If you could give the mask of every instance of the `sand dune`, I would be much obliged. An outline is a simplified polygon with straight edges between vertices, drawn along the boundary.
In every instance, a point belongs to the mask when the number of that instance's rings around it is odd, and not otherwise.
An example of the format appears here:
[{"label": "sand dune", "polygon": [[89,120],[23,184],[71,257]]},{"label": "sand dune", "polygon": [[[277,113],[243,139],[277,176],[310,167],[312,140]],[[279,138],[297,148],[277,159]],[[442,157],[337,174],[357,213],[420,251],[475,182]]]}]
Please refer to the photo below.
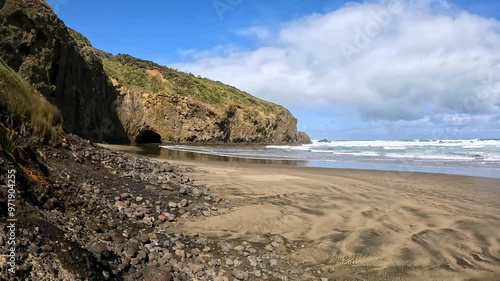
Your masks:
[{"label": "sand dune", "polygon": [[[206,184],[219,193],[230,199],[236,207],[227,212],[201,220],[188,222],[182,227],[189,231],[195,231],[259,241],[266,233],[278,234],[291,241],[303,241],[305,247],[288,255],[298,267],[303,269],[309,266],[334,266],[338,271],[333,275],[339,280],[500,280],[500,180],[432,174],[363,171],[231,164],[231,166],[217,163],[196,163],[194,176],[198,182]],[[193,165],[193,162],[180,162],[184,165]]]}]

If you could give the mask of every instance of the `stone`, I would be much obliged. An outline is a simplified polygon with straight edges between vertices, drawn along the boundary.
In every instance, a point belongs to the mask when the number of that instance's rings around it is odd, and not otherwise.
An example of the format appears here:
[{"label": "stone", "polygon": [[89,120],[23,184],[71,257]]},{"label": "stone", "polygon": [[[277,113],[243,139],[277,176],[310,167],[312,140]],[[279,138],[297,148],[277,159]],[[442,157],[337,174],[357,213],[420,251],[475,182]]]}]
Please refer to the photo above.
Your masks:
[{"label": "stone", "polygon": [[187,199],[183,199],[179,202],[179,206],[181,207],[185,207],[189,204],[188,203]]},{"label": "stone", "polygon": [[185,244],[181,243],[183,242],[177,241],[175,243],[176,249],[180,249],[181,250],[185,248]]},{"label": "stone", "polygon": [[238,280],[247,280],[248,278],[248,273],[245,272],[240,270],[235,270],[230,274]]},{"label": "stone", "polygon": [[197,188],[193,188],[191,192],[191,193],[194,197],[198,197],[202,195],[201,191]]},{"label": "stone", "polygon": [[134,217],[138,218],[139,219],[143,219],[145,217],[145,213],[142,211],[134,211]]},{"label": "stone", "polygon": [[129,243],[125,246],[124,253],[125,255],[130,258],[135,257],[139,249],[139,247],[137,243]]},{"label": "stone", "polygon": [[108,257],[110,253],[109,252],[106,244],[101,242],[98,242],[93,244],[89,247],[89,251],[97,255],[105,257]]},{"label": "stone", "polygon": [[239,246],[235,246],[233,249],[236,251],[241,252],[245,249],[245,247],[241,245],[237,245]]},{"label": "stone", "polygon": [[119,233],[114,232],[110,235],[111,237],[111,239],[115,242],[120,244],[124,242],[124,237],[123,235]]},{"label": "stone", "polygon": [[179,249],[175,251],[175,255],[180,257],[183,258],[185,257],[185,251],[183,250],[179,250]]},{"label": "stone", "polygon": [[145,243],[149,242],[150,240],[150,239],[149,235],[145,233],[140,233],[142,234],[139,234],[137,238],[140,242]]}]

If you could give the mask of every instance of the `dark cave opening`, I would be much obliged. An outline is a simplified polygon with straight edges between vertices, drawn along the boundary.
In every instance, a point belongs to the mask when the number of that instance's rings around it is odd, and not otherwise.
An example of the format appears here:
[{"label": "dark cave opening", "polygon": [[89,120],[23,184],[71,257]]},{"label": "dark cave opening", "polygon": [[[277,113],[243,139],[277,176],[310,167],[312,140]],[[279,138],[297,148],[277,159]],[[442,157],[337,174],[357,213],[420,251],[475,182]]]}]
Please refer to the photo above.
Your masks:
[{"label": "dark cave opening", "polygon": [[152,143],[161,143],[161,136],[157,133],[151,130],[142,130],[137,136],[135,141],[137,144]]}]

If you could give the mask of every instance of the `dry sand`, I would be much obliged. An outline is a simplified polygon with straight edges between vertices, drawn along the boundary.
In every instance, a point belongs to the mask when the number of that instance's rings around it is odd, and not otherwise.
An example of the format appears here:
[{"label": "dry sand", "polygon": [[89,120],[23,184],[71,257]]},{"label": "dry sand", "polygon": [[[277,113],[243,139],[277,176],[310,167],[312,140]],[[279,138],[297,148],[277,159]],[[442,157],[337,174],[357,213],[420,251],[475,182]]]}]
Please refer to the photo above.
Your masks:
[{"label": "dry sand", "polygon": [[[235,207],[224,213],[220,213],[210,217],[186,222],[183,226],[183,230],[207,233],[214,236],[260,241],[268,233],[281,235],[290,241],[300,241],[306,247],[288,254],[296,271],[310,267],[335,267],[336,271],[332,276],[339,280],[500,280],[500,180],[449,175],[293,167],[287,166],[213,162],[169,161],[194,168],[191,174],[198,183],[209,185],[211,189],[229,199]],[[310,279],[306,273],[303,280]]]}]

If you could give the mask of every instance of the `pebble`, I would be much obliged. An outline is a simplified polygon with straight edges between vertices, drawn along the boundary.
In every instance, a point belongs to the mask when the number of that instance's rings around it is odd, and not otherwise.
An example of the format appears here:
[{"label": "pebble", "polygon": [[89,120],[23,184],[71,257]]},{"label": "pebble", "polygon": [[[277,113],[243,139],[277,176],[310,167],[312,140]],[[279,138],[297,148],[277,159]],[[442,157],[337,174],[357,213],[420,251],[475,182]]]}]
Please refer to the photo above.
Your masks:
[{"label": "pebble", "polygon": [[179,206],[181,207],[185,207],[189,204],[188,203],[187,199],[183,199],[179,202]]}]

